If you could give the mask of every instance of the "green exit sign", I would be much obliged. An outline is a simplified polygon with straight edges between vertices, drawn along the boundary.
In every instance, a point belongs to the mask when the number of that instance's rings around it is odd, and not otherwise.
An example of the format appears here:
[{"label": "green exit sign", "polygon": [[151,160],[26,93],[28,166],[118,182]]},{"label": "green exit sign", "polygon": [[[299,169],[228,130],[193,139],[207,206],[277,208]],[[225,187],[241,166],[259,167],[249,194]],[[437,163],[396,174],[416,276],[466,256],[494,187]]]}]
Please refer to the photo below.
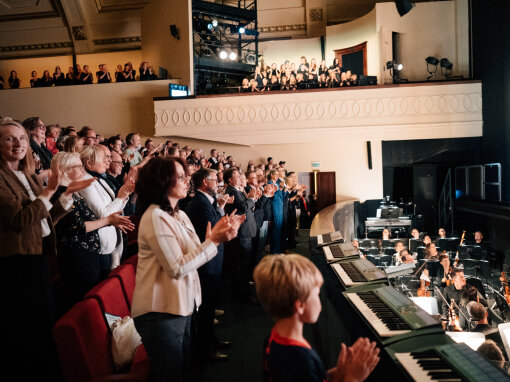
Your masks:
[{"label": "green exit sign", "polygon": [[312,168],[320,168],[320,162],[316,161],[312,161]]}]

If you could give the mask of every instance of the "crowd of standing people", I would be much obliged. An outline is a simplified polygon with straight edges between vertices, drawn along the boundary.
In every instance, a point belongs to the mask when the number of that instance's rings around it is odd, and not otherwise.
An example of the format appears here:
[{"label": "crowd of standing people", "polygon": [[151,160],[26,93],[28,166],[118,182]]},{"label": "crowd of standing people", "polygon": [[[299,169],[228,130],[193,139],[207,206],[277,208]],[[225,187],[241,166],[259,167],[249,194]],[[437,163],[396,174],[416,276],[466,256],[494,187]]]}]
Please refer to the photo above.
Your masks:
[{"label": "crowd of standing people", "polygon": [[[254,267],[267,253],[281,253],[296,246],[296,227],[307,227],[313,217],[313,203],[305,198],[305,187],[297,182],[297,174],[286,171],[284,160],[275,165],[273,158],[257,165],[251,160],[244,171],[232,158],[212,149],[208,159],[200,150],[169,141],[158,145],[149,137],[142,148],[140,135],[136,133],[106,139],[87,126],[77,129],[71,126],[46,125],[36,116],[20,122],[5,117],[0,124],[0,198],[3,208],[0,218],[1,236],[5,244],[0,259],[6,309],[19,312],[17,316],[4,317],[6,327],[20,328],[25,324],[31,330],[14,330],[6,341],[15,348],[22,346],[12,361],[14,366],[29,348],[32,357],[40,360],[38,372],[44,374],[52,363],[51,327],[57,317],[79,300],[125,258],[137,253],[139,266],[132,308],[132,315],[150,358],[154,374],[160,365],[162,375],[173,375],[189,362],[188,347],[181,348],[178,356],[170,333],[178,329],[181,342],[189,334],[191,317],[197,307],[197,330],[202,360],[224,360],[227,356],[219,351],[230,344],[214,337],[214,323],[221,281],[231,284],[232,298],[244,303],[256,303],[252,277]],[[61,293],[56,301],[51,292],[57,281],[61,284]],[[151,341],[155,335],[170,342]],[[36,325],[29,321],[37,315]],[[29,346],[36,339],[38,346]]]},{"label": "crowd of standing people", "polygon": [[[142,61],[138,70],[138,75],[131,62],[127,62],[124,66],[118,64],[113,75],[109,70],[106,64],[100,64],[95,74],[91,70],[88,65],[82,65],[77,64],[68,68],[67,73],[62,72],[60,65],[55,67],[53,74],[48,70],[44,70],[41,78],[36,71],[32,71],[30,77],[30,87],[42,87],[61,86],[91,84],[95,83],[99,84],[103,83],[120,82],[130,82],[138,80],[142,81],[155,80],[159,78],[152,66],[146,61]],[[21,87],[21,80],[15,70],[12,70],[7,80],[10,89],[16,89]],[[5,87],[4,79],[0,75],[0,90]]]}]

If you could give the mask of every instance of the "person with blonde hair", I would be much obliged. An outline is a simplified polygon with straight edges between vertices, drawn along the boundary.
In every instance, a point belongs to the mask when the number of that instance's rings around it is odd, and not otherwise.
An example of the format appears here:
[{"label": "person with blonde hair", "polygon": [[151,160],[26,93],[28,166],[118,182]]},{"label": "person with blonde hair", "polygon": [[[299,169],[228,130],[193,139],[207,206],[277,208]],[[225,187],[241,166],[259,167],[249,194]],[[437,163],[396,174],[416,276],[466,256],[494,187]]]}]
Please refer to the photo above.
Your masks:
[{"label": "person with blonde hair", "polygon": [[[80,153],[83,166],[87,173],[84,175],[84,179],[96,178],[96,180],[88,187],[80,192],[80,194],[94,213],[97,218],[106,218],[112,214],[123,210],[127,203],[130,195],[134,189],[134,179],[128,179],[116,194],[105,179],[105,174],[108,162],[103,148],[94,145],[90,145],[85,147]],[[101,243],[100,269],[101,279],[105,278],[109,272],[111,268],[116,266],[120,261],[123,249],[123,242],[120,230],[116,227],[112,226],[108,226],[99,231],[99,236]]]},{"label": "person with blonde hair", "polygon": [[[66,307],[70,307],[81,299],[85,293],[100,281],[100,256],[101,244],[99,234],[104,227],[113,226],[125,232],[135,227],[128,217],[120,215],[120,211],[115,212],[106,217],[100,218],[95,214],[80,195],[73,194],[73,209],[54,226],[58,237],[57,246],[60,273],[64,286],[63,290],[66,296]],[[53,197],[57,198],[66,191],[71,181],[83,181],[85,173],[79,152],[59,152],[52,159],[52,171],[60,171],[59,186]],[[95,182],[95,178],[90,178],[89,183]]]},{"label": "person with blonde hair", "polygon": [[366,338],[360,338],[349,348],[342,344],[337,366],[327,371],[318,355],[303,336],[303,327],[305,323],[311,324],[316,322],[321,311],[321,304],[319,296],[320,289],[323,283],[323,277],[313,263],[303,256],[295,254],[285,255],[278,255],[265,256],[256,267],[253,274],[258,298],[264,308],[275,322],[264,353],[265,359],[264,364],[270,380],[275,381],[319,380],[340,381],[362,381],[367,378],[379,361],[378,352],[375,342],[371,342]]}]

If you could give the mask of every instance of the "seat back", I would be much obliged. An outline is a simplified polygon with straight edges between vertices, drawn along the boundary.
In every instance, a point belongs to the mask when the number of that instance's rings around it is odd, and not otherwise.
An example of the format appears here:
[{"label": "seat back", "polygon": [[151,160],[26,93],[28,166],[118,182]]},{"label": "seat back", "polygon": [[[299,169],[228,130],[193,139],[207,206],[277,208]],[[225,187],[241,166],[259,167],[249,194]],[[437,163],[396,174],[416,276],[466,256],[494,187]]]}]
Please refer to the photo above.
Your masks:
[{"label": "seat back", "polygon": [[121,284],[128,307],[130,310],[132,301],[135,286],[136,276],[134,267],[130,264],[122,264],[111,271],[108,277],[113,277],[118,278]]},{"label": "seat back", "polygon": [[130,315],[130,310],[121,285],[119,278],[115,277],[111,277],[104,280],[92,289],[85,295],[84,299],[91,298],[97,300],[103,313],[124,317]]},{"label": "seat back", "polygon": [[131,264],[134,268],[136,273],[137,264],[138,260],[138,254],[134,255],[125,260],[122,264]]},{"label": "seat back", "polygon": [[87,299],[77,303],[63,316],[59,319],[53,329],[53,334],[58,352],[62,370],[65,380],[76,382],[87,381],[95,377],[106,376],[112,374],[114,369],[111,353],[111,336],[97,299]]}]

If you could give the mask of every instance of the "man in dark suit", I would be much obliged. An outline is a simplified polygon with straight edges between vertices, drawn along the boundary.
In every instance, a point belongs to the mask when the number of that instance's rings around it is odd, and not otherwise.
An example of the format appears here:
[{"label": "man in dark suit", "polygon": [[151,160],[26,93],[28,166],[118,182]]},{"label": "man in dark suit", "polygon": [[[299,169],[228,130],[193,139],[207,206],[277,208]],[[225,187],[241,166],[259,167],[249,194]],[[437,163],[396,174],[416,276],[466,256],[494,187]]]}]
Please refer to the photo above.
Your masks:
[{"label": "man in dark suit", "polygon": [[[197,327],[198,347],[202,361],[205,357],[215,361],[226,361],[228,356],[218,351],[232,345],[226,341],[219,341],[214,334],[214,317],[219,295],[224,252],[224,244],[217,246],[218,252],[216,256],[198,269],[202,293],[202,302],[197,315]],[[217,183],[216,171],[208,168],[203,168],[192,174],[192,180],[196,190],[195,196],[191,200],[187,207],[187,214],[191,221],[197,234],[202,242],[205,240],[208,222],[213,227],[224,214],[223,208],[228,198],[216,199]]]},{"label": "man in dark suit", "polygon": [[238,169],[232,166],[224,172],[224,181],[227,186],[225,193],[234,197],[233,204],[228,204],[225,208],[225,213],[231,214],[235,209],[237,214],[246,214],[246,219],[239,229],[237,238],[227,243],[226,248],[234,263],[234,278],[233,292],[234,296],[246,301],[250,300],[249,286],[250,276],[250,261],[252,253],[252,241],[257,233],[257,225],[254,214],[257,190],[252,188],[246,196],[241,186],[241,178]]}]

